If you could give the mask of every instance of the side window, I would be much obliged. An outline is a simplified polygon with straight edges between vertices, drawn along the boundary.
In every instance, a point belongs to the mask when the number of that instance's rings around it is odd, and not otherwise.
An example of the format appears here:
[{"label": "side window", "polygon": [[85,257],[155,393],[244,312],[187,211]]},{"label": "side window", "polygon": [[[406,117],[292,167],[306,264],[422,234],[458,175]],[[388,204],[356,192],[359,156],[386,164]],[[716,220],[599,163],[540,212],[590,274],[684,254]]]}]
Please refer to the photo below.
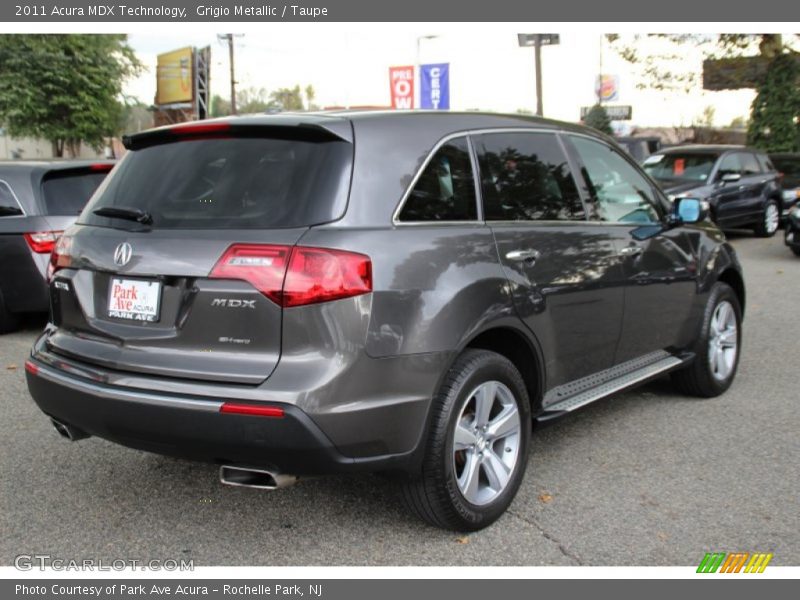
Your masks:
[{"label": "side window", "polygon": [[740,153],[732,153],[726,155],[721,159],[716,178],[718,182],[724,175],[731,174],[742,174],[742,166],[740,160]]},{"label": "side window", "polygon": [[763,154],[756,154],[759,162],[762,168],[762,171],[767,172],[772,172],[776,171],[775,167],[767,155]]},{"label": "side window", "polygon": [[761,172],[761,168],[756,159],[755,155],[751,153],[740,153],[740,160],[742,167],[742,175],[745,176],[760,174]]},{"label": "side window", "polygon": [[583,205],[568,165],[566,157],[556,136],[548,133],[504,133],[500,134],[486,134],[477,138],[480,151],[479,159],[484,206],[485,220],[566,220],[583,219],[585,215]]},{"label": "side window", "polygon": [[4,182],[0,180],[0,217],[7,216],[13,216],[22,215],[23,213],[10,187]]},{"label": "side window", "polygon": [[654,190],[649,180],[609,145],[580,136],[569,136],[583,164],[582,174],[584,178],[593,202],[593,210],[592,219],[610,222],[633,223],[654,223],[659,221],[659,214],[656,208],[657,203]]},{"label": "side window", "polygon": [[399,216],[399,221],[408,222],[462,221],[477,219],[477,203],[474,178],[468,145],[465,138],[458,138],[445,143],[430,160],[411,191]]}]

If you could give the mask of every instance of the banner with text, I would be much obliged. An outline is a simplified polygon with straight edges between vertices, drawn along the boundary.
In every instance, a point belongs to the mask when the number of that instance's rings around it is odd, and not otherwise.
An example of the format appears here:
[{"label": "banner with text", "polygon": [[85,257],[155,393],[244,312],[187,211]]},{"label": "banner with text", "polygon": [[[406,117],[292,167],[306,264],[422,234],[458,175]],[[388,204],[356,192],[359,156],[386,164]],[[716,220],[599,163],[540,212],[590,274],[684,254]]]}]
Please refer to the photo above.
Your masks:
[{"label": "banner with text", "polygon": [[450,109],[449,77],[449,63],[433,64],[421,65],[420,70],[420,78],[421,94],[420,105],[423,109],[446,110]]},{"label": "banner with text", "polygon": [[392,108],[397,109],[410,109],[414,108],[414,66],[402,66],[398,67],[389,67],[391,103]]}]

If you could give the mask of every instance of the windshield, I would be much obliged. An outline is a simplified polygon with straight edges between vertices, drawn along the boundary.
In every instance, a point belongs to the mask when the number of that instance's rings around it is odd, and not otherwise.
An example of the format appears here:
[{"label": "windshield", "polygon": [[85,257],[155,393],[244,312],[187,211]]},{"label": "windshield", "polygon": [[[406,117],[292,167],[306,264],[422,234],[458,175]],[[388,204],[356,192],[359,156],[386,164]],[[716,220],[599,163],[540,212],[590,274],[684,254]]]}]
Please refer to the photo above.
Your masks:
[{"label": "windshield", "polygon": [[153,228],[192,229],[234,229],[300,227],[331,221],[340,217],[346,204],[352,158],[352,145],[342,141],[315,141],[253,137],[188,139],[129,151],[83,213],[79,223],[117,227],[136,226],[111,217],[97,215],[92,212],[102,207],[116,207],[143,211],[151,215]]},{"label": "windshield", "polygon": [[714,154],[692,153],[681,154],[677,153],[652,155],[645,160],[643,166],[646,171],[651,177],[661,180],[674,180],[706,182],[718,157]]}]

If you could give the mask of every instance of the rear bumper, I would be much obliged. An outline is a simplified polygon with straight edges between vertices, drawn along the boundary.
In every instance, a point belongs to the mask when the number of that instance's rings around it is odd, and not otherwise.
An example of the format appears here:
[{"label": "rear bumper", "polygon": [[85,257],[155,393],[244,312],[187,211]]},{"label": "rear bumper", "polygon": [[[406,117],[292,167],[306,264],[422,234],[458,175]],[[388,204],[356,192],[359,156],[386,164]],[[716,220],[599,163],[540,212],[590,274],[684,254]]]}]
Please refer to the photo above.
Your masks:
[{"label": "rear bumper", "polygon": [[382,470],[410,470],[414,453],[354,458],[343,455],[313,420],[301,408],[288,404],[271,404],[284,409],[284,416],[280,418],[219,413],[224,400],[138,391],[87,380],[32,359],[28,359],[33,368],[26,368],[28,387],[35,402],[43,412],[53,418],[90,434],[130,447],[160,454],[214,463],[266,468],[280,472],[300,475]]}]

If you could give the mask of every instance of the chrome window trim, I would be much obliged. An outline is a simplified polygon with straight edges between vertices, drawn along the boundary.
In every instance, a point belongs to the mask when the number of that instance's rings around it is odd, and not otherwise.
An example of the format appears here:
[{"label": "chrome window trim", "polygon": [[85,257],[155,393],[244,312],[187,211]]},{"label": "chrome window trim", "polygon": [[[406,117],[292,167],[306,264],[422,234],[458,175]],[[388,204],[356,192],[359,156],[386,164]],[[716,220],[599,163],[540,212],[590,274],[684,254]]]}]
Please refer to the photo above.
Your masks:
[{"label": "chrome window trim", "polygon": [[11,194],[18,207],[23,213],[19,215],[10,215],[5,217],[1,217],[4,221],[5,219],[22,218],[28,216],[17,196],[12,186],[4,179],[0,179],[0,185],[5,185]]},{"label": "chrome window trim", "polygon": [[[477,165],[472,163],[477,161],[470,136],[491,133],[549,133],[556,135],[563,130],[554,128],[540,127],[521,127],[485,128],[469,129],[449,134],[441,138],[432,148],[408,185],[392,216],[392,225],[403,227],[409,226],[454,225],[486,225],[482,212],[481,194],[476,195],[478,219],[473,219],[454,221],[399,221],[399,215],[420,177],[438,150],[449,141],[461,137],[467,138],[467,143],[470,150],[470,158],[473,169],[473,178],[478,192],[480,192],[479,172],[475,170]],[[530,223],[538,221],[520,221]]]}]

